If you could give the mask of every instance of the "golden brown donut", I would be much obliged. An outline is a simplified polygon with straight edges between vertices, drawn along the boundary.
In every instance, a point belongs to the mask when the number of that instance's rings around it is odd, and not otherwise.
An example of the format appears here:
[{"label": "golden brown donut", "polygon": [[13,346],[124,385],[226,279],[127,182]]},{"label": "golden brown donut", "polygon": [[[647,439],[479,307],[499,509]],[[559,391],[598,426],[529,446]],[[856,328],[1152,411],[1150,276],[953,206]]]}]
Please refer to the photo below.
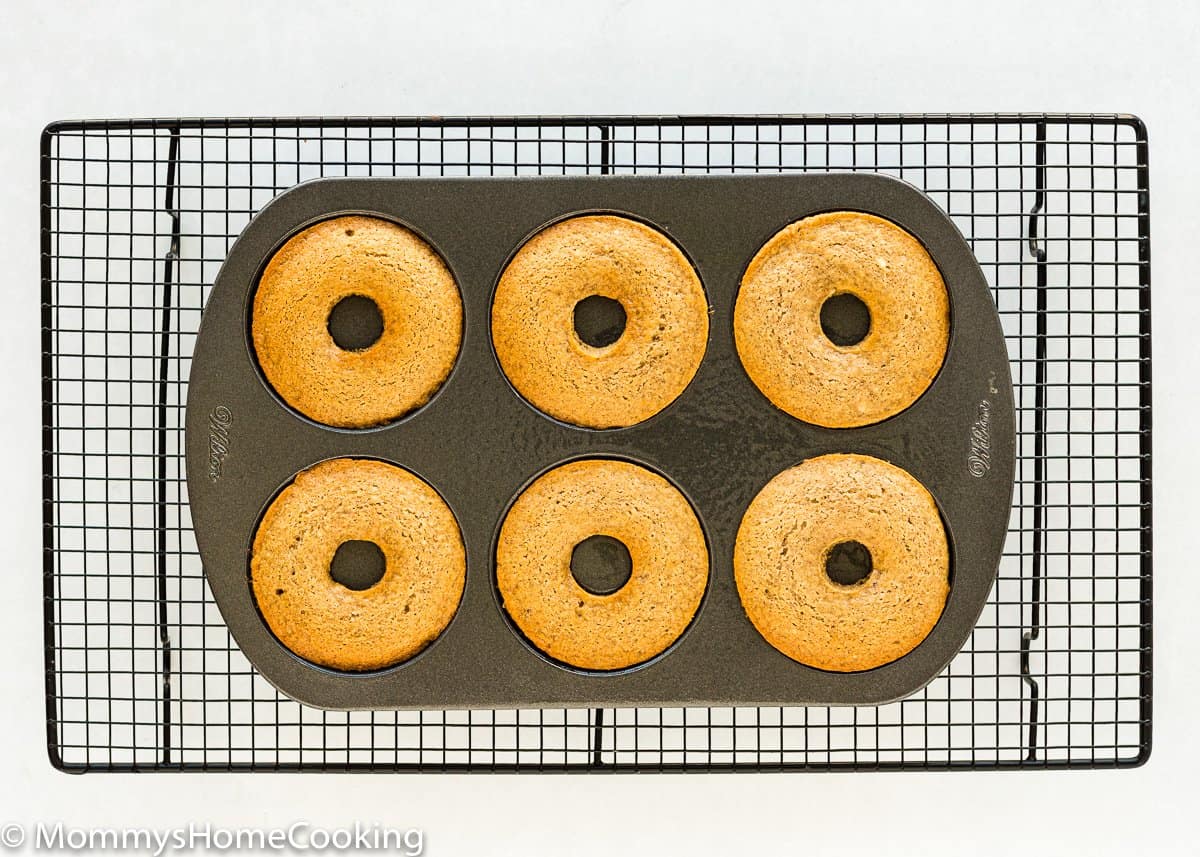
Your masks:
[{"label": "golden brown donut", "polygon": [[[362,216],[342,216],[318,223],[294,235],[274,254],[261,277],[254,296],[251,327],[255,353],[266,379],[284,401],[304,415],[323,424],[350,428],[367,427],[399,418],[424,404],[446,379],[458,355],[462,333],[462,301],[453,276],[437,253],[412,231],[384,219]],[[384,328],[377,342],[362,350],[343,350],[333,341],[328,325],[332,309],[345,297],[364,296],[378,305]]]},{"label": "golden brown donut", "polygon": [[[943,364],[949,337],[949,302],[946,286],[933,260],[918,240],[897,225],[870,214],[842,211],[811,216],[783,228],[758,251],[744,274],[735,304],[734,329],[737,351],[750,379],[776,406],[802,421],[833,428],[857,427],[879,422],[908,408],[927,390]],[[871,316],[868,335],[855,345],[838,346],[824,334],[819,316],[826,299],[841,293],[852,293],[865,304]]]},{"label": "golden brown donut", "polygon": [[[661,232],[629,218],[606,215],[576,216],[547,227],[526,242],[505,269],[495,290],[491,318],[494,347],[504,372],[518,392],[535,407],[560,420],[585,427],[609,428],[633,425],[653,416],[675,400],[691,381],[705,353],[709,326],[707,298],[696,272],[678,247]],[[575,305],[593,294],[619,301],[627,316],[621,337],[607,346],[595,347],[581,340],[574,326]]]},{"label": "golden brown donut", "polygon": [[[709,555],[700,523],[686,498],[662,476],[629,462],[596,459],[569,462],[542,475],[517,497],[502,524],[496,550],[496,578],[504,609],[531,643],[552,658],[583,669],[612,670],[637,665],[663,652],[685,631],[699,606],[708,581]],[[573,550],[582,541],[597,534],[610,536],[626,545],[632,562],[631,576],[622,588],[608,595],[592,594],[577,583],[570,568]]]},{"label": "golden brown donut", "polygon": [[[775,476],[750,503],[738,530],[734,552],[734,574],[741,602],[752,623],[772,646],[798,662],[820,669],[843,672],[872,669],[897,659],[915,648],[937,624],[949,593],[949,554],[945,529],[932,496],[912,475],[888,462],[864,455],[832,454],[810,459]],[[861,581],[850,585],[837,584],[826,572],[826,559],[835,545],[855,541],[869,550],[873,570]]]},{"label": "golden brown donut", "polygon": [[[251,583],[259,610],[274,635],[295,654],[313,663],[340,670],[377,670],[401,663],[423,650],[445,629],[457,610],[465,582],[465,552],[459,527],[451,510],[432,487],[408,471],[379,461],[342,458],[323,462],[301,473],[271,503],[256,531],[251,556]],[[349,540],[373,541],[383,552],[387,566],[380,581],[366,590],[354,591],[331,578],[330,565],[338,546]]]}]

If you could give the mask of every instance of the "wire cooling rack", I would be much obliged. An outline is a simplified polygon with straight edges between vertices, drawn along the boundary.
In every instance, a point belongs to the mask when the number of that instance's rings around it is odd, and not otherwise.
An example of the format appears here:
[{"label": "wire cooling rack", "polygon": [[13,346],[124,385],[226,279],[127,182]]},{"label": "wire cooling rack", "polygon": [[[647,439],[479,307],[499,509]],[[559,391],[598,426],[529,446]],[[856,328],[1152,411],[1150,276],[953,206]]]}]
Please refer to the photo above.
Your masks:
[{"label": "wire cooling rack", "polygon": [[[45,682],[48,749],[53,764],[66,770],[725,770],[1130,766],[1148,758],[1151,730],[1150,358],[1148,148],[1144,125],[1130,116],[957,115],[640,118],[150,120],[58,123],[45,130],[41,154]],[[1018,417],[1017,478],[1009,535],[994,591],[967,646],[932,684],[910,699],[879,707],[818,707],[325,712],[290,701],[257,674],[233,643],[206,586],[190,523],[183,460],[183,412],[193,344],[209,289],[234,238],[265,202],[298,182],[321,176],[636,174],[831,171],[881,171],[914,183],[948,211],[979,259],[997,303],[1012,363]]]}]

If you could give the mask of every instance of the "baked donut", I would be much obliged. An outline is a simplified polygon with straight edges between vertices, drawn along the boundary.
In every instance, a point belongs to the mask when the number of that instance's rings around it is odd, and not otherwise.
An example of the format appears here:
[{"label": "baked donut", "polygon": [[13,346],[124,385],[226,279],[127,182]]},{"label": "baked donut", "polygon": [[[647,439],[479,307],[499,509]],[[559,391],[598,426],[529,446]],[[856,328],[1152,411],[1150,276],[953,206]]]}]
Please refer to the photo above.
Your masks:
[{"label": "baked donut", "polygon": [[[305,229],[288,240],[269,260],[254,294],[251,327],[255,355],[268,383],[288,405],[311,419],[330,426],[362,428],[394,420],[423,405],[445,381],[460,351],[463,312],[461,298],[452,274],[434,250],[413,232],[386,219],[356,215],[336,217]],[[336,307],[349,297],[373,302],[382,331],[374,342],[349,348],[340,347],[329,327]]]},{"label": "baked donut", "polygon": [[[301,658],[328,668],[354,671],[377,670],[399,664],[425,649],[446,627],[456,612],[465,584],[465,550],[456,518],[438,493],[423,480],[401,468],[375,460],[341,458],[326,461],[300,473],[270,504],[254,536],[250,566],[252,588],[261,616],[279,641]],[[340,546],[351,541],[374,542],[386,562],[379,582],[358,591],[334,580],[330,567]]]},{"label": "baked donut", "polygon": [[[778,408],[803,421],[830,428],[859,427],[879,422],[908,408],[923,394],[937,375],[945,357],[949,333],[949,302],[946,286],[933,260],[918,240],[897,225],[871,214],[838,211],[805,218],[782,229],[757,252],[744,274],[735,303],[734,332],[739,358],[752,381]],[[826,304],[834,297],[859,313],[866,330],[835,332],[822,323],[822,315],[837,304]]]},{"label": "baked donut", "polygon": [[[637,424],[664,409],[682,393],[696,373],[706,349],[709,325],[707,298],[695,270],[677,246],[661,232],[633,219],[610,215],[584,215],[557,222],[531,237],[509,262],[496,287],[490,318],[496,358],[515,389],[533,406],[559,420],[589,428],[614,428]],[[619,303],[618,318],[609,336],[585,342],[578,328],[578,308],[597,298]]]},{"label": "baked donut", "polygon": [[775,476],[752,501],[739,527],[734,548],[734,575],[741,602],[751,622],[771,645],[794,660],[819,669],[842,672],[868,670],[896,660],[916,647],[931,631],[941,615],[949,592],[949,553],[945,530],[933,497],[915,478],[897,466],[873,457],[853,454],[833,454],[812,458]]},{"label": "baked donut", "polygon": [[[689,501],[663,477],[643,467],[623,461],[594,459],[570,462],[544,473],[517,497],[503,521],[496,548],[496,581],[505,611],[532,645],[555,660],[587,670],[614,670],[634,666],[657,656],[676,641],[692,621],[707,586],[709,556],[703,531]],[[577,583],[571,560],[577,546],[598,534],[618,540],[628,552],[630,567],[628,581],[610,594],[596,594]]]}]

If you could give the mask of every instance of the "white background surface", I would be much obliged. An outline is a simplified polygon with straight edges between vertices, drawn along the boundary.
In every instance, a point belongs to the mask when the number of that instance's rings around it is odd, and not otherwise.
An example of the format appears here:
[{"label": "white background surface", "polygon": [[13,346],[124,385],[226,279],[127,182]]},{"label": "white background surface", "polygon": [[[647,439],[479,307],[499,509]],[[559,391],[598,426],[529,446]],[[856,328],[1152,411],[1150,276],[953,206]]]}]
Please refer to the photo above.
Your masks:
[{"label": "white background surface", "polygon": [[[4,305],[0,312],[0,442],[4,457],[0,520],[4,543],[0,623],[0,824],[61,820],[73,825],[283,824],[300,818],[328,826],[359,820],[426,829],[428,854],[756,853],[787,849],[790,853],[1049,854],[1196,853],[1197,742],[1200,577],[1196,567],[1196,347],[1200,309],[1196,276],[1200,147],[1200,7],[1193,2],[1133,3],[883,3],[629,2],[456,4],[445,2],[229,3],[80,5],[18,0],[0,11],[0,248]],[[41,613],[37,134],[53,119],[185,115],[1022,111],[1135,112],[1148,122],[1151,145],[1155,418],[1155,626],[1154,753],[1147,766],[1130,772],[633,776],[63,775],[50,768],[45,747]]]}]

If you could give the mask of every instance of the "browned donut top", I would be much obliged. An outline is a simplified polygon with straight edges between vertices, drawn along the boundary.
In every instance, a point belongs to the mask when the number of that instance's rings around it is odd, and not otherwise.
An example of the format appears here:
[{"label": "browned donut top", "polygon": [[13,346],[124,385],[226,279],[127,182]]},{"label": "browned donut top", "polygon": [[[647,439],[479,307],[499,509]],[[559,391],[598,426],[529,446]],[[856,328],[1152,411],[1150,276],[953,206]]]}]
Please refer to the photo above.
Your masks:
[{"label": "browned donut top", "polygon": [[[537,233],[520,248],[501,276],[495,292],[491,320],[494,348],[505,374],[521,395],[537,408],[558,419],[586,427],[607,428],[634,425],[659,412],[677,398],[692,379],[705,353],[708,333],[708,308],[704,290],[694,269],[676,245],[662,233],[633,219],[607,215],[586,215],[563,220]],[[619,301],[626,314],[624,333],[612,344],[596,348],[580,339],[573,322],[576,304],[593,294]]]},{"label": "browned donut top", "polygon": [[[254,296],[251,330],[255,353],[266,379],[285,402],[313,420],[338,427],[365,427],[396,419],[423,405],[445,381],[458,355],[462,332],[462,302],[452,274],[433,249],[410,230],[384,219],[362,216],[345,216],[323,221],[294,235],[271,259],[263,273]],[[343,298],[358,295],[374,301],[384,322],[382,336],[364,350],[342,350],[329,332],[330,313]]]},{"label": "browned donut top", "polygon": [[[740,525],[734,549],[734,571],[738,591],[748,617],[770,644],[798,662],[835,672],[865,670],[886,664],[908,653],[929,634],[942,613],[949,591],[949,552],[944,526],[932,496],[913,476],[886,461],[863,455],[833,454],[810,459],[774,477],[751,502]],[[826,557],[835,545],[854,541],[868,549],[873,570],[862,580],[849,586],[834,582],[826,572]]]},{"label": "browned donut top", "polygon": [[[666,479],[641,466],[614,460],[581,460],[562,465],[539,477],[517,498],[503,522],[496,550],[496,575],[505,610],[533,645],[553,658],[581,668],[599,670],[621,669],[641,663],[664,651],[685,631],[697,609],[707,585],[709,558],[703,531],[689,503]],[[597,534],[613,537],[625,545],[632,561],[632,574],[623,587],[609,595],[596,595],[578,585],[570,568],[574,546]]]},{"label": "browned donut top", "polygon": [[[374,670],[398,664],[421,651],[441,633],[456,612],[465,583],[465,552],[458,524],[451,510],[432,487],[408,471],[376,460],[342,459],[329,460],[300,473],[270,504],[255,534],[251,560],[251,583],[260,612],[275,636],[297,655],[319,665],[346,670]],[[332,579],[330,565],[338,546],[349,540],[373,541],[383,552],[387,569],[376,585],[358,592]]]},{"label": "browned donut top", "polygon": [[[855,427],[876,423],[908,408],[929,387],[943,363],[949,338],[949,300],[944,281],[924,246],[905,230],[875,215],[841,211],[811,216],[783,228],[758,251],[743,276],[735,305],[734,330],[738,354],[752,381],[777,407],[806,422],[833,428]],[[844,292],[861,299],[870,313],[870,327],[864,339],[852,345],[838,346],[823,332],[820,315],[825,301]]]}]

